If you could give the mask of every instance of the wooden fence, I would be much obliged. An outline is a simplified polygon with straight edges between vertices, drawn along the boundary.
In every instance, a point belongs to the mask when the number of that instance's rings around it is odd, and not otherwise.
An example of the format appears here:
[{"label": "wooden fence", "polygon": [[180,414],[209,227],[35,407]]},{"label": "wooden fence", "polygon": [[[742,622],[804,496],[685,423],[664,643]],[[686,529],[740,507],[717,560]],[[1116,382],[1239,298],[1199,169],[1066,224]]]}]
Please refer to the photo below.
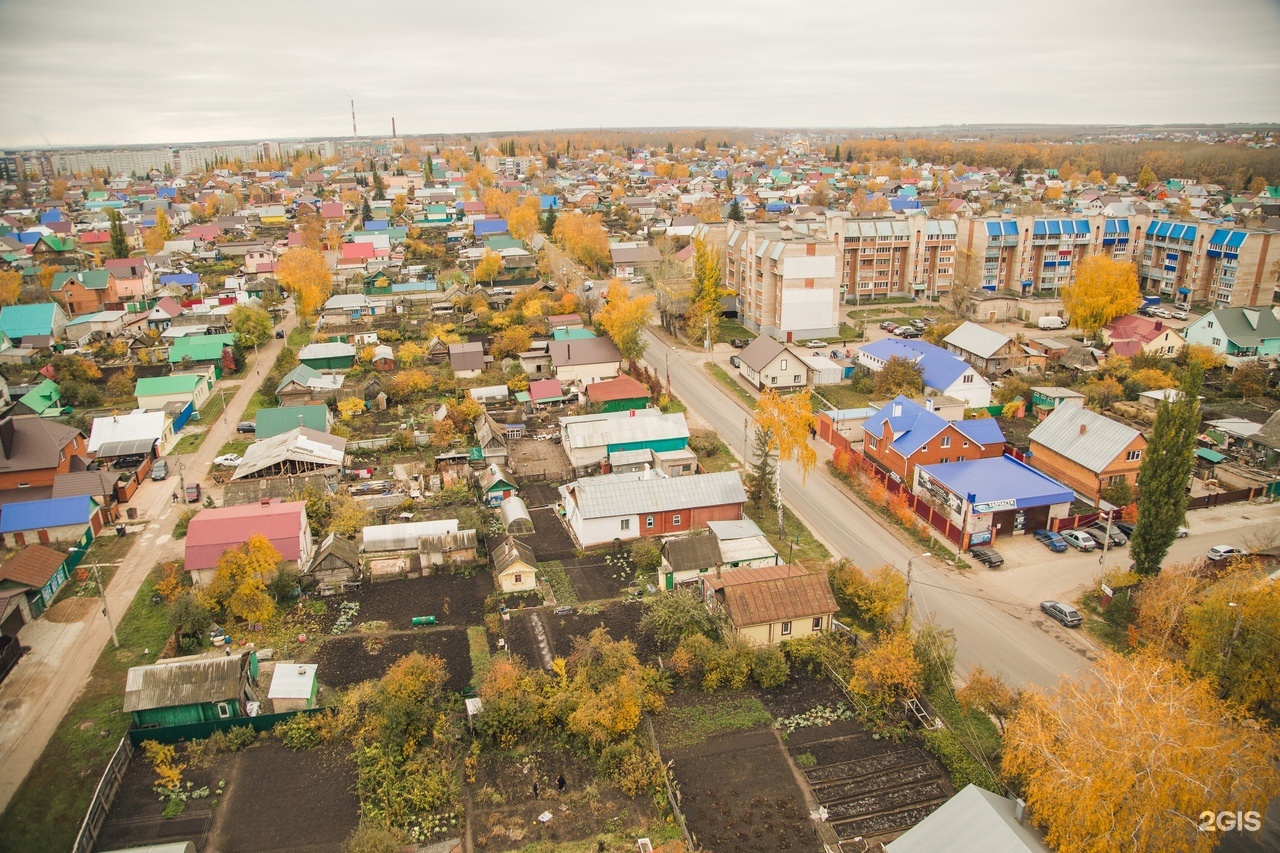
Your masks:
[{"label": "wooden fence", "polygon": [[91,853],[114,798],[121,784],[134,750],[134,744],[126,734],[121,740],[99,782],[73,847],[73,853]]},{"label": "wooden fence", "polygon": [[649,716],[646,713],[645,720],[647,729],[651,744],[660,761],[663,765],[664,786],[669,804],[680,828],[690,851],[697,851],[701,849],[698,845],[695,838],[689,830],[680,807],[681,798],[678,785],[670,764],[662,761],[661,751]]}]

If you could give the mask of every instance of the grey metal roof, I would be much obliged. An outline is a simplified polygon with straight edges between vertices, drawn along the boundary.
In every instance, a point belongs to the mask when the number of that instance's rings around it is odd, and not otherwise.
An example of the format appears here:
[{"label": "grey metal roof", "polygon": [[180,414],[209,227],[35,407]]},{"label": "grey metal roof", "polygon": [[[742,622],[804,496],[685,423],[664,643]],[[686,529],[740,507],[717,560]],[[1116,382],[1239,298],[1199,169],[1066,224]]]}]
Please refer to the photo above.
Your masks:
[{"label": "grey metal roof", "polygon": [[1268,307],[1215,308],[1211,313],[1229,340],[1241,347],[1260,347],[1264,340],[1280,338],[1280,322]]},{"label": "grey metal roof", "polygon": [[299,360],[341,357],[353,357],[356,351],[354,345],[338,342],[309,344],[301,349],[298,354]]},{"label": "grey metal roof", "polygon": [[538,567],[535,553],[531,547],[511,536],[509,536],[493,549],[492,560],[497,574],[501,574],[519,562],[534,568]]},{"label": "grey metal roof", "polygon": [[731,521],[708,521],[708,527],[714,536],[721,541],[725,541],[763,536],[763,532],[753,520],[747,518]]},{"label": "grey metal roof", "polygon": [[968,853],[979,850],[989,853],[1050,853],[1050,849],[1034,829],[1017,823],[1014,802],[971,783],[918,824],[885,846],[888,853]]},{"label": "grey metal roof", "polygon": [[1040,444],[1093,472],[1100,472],[1118,456],[1141,433],[1137,430],[1079,406],[1055,407],[1051,414],[1029,434],[1029,441]]},{"label": "grey metal roof", "polygon": [[206,703],[237,698],[241,692],[242,676],[249,652],[239,654],[177,658],[152,665],[132,667],[127,673],[123,706],[124,712]]},{"label": "grey metal roof", "polygon": [[612,341],[607,338],[592,338],[576,340],[550,341],[548,349],[554,366],[559,367],[593,364],[606,364],[621,361],[621,355]]},{"label": "grey metal roof", "polygon": [[418,550],[420,539],[430,536],[437,536],[458,531],[458,521],[454,519],[367,526],[362,530],[362,551],[369,552],[407,550]]},{"label": "grey metal roof", "polygon": [[152,438],[139,438],[105,442],[98,447],[97,452],[98,457],[111,457],[149,453],[155,445],[158,439]]},{"label": "grey metal roof", "polygon": [[945,338],[943,342],[981,358],[990,358],[1011,340],[1008,336],[969,321],[965,321]]},{"label": "grey metal roof", "polygon": [[317,431],[306,427],[298,427],[287,432],[251,444],[246,450],[242,460],[235,470],[232,479],[237,480],[286,461],[325,467],[342,465],[345,457],[346,439]]},{"label": "grey metal roof", "polygon": [[580,514],[584,518],[600,518],[745,503],[746,497],[739,473],[731,471],[673,478],[659,477],[655,471],[613,474],[581,479],[571,486],[575,492]]},{"label": "grey metal roof", "polygon": [[654,412],[658,414],[643,416],[586,420],[566,423],[562,419],[564,444],[568,448],[582,448],[681,438],[687,439],[689,435],[687,421],[682,413],[663,414],[655,410],[641,410]]}]

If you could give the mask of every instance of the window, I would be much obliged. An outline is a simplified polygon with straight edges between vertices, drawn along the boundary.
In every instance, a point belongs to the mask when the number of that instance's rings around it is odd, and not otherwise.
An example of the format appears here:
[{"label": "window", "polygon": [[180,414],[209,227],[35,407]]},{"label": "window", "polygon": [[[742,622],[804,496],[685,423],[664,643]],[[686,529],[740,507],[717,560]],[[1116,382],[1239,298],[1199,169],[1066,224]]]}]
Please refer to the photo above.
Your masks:
[{"label": "window", "polygon": [[620,529],[623,531],[630,531],[630,518],[625,518],[620,520]]},{"label": "window", "polygon": [[800,384],[801,382],[801,375],[798,375],[798,374],[793,376],[793,384]]},{"label": "window", "polygon": [[874,450],[878,448],[878,439],[873,436],[867,436],[867,440],[870,448]]},{"label": "window", "polygon": [[962,445],[964,448],[968,448],[970,444],[968,440],[965,440]]},{"label": "window", "polygon": [[817,632],[821,631],[823,628],[823,617],[814,617],[812,621],[812,631]]},{"label": "window", "polygon": [[654,526],[654,515],[647,515],[645,521],[645,525],[646,529],[652,529]]},{"label": "window", "polygon": [[1127,479],[1125,475],[1122,474],[1118,475],[1113,475],[1109,477],[1109,484],[1116,485],[1126,482]]},{"label": "window", "polygon": [[1218,347],[1222,346],[1222,340],[1214,336],[1211,340],[1213,346]]},{"label": "window", "polygon": [[974,375],[970,373],[966,373],[963,377],[962,382],[965,384],[972,384],[974,381]]},{"label": "window", "polygon": [[516,574],[513,581],[516,585],[522,583],[522,574]]},{"label": "window", "polygon": [[773,376],[770,378],[771,384],[776,385],[778,380],[777,381],[777,376]]},{"label": "window", "polygon": [[943,457],[939,460],[939,464],[945,464],[950,462],[950,458],[948,457]]},{"label": "window", "polygon": [[788,369],[787,364],[787,360],[788,359],[784,358],[780,360],[780,365],[779,367],[780,371],[784,371]]},{"label": "window", "polygon": [[677,513],[672,515],[672,526],[679,526],[681,523],[681,514]]},{"label": "window", "polygon": [[941,440],[941,448],[945,449],[951,447],[951,436],[943,436]]},{"label": "window", "polygon": [[789,621],[781,623],[781,636],[789,636],[792,632],[792,623]]},{"label": "window", "polygon": [[1126,453],[1126,461],[1132,462],[1141,460],[1142,450],[1131,450]]},{"label": "window", "polygon": [[216,712],[219,719],[227,719],[231,717],[231,713],[229,705],[227,702],[218,702],[216,705]]}]

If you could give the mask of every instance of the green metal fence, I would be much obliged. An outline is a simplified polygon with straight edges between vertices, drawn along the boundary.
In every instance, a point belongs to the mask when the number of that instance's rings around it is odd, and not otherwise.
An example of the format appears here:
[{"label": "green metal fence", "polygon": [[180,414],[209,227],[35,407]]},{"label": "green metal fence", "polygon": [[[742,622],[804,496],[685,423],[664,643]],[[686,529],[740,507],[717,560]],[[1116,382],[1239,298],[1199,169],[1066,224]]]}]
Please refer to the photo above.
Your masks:
[{"label": "green metal fence", "polygon": [[162,744],[173,744],[181,741],[200,740],[208,737],[215,731],[226,731],[235,727],[249,726],[258,732],[270,730],[277,724],[300,714],[313,714],[324,710],[322,707],[303,710],[250,717],[243,717],[170,726],[131,729],[127,735],[132,744],[136,746],[144,741],[152,740]]}]

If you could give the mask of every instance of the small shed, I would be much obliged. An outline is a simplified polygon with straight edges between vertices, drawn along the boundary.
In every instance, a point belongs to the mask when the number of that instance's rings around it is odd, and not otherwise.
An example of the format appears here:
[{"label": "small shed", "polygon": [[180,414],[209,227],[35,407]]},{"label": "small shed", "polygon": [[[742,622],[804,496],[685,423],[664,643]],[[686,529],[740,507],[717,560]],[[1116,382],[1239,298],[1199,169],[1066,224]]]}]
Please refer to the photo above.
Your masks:
[{"label": "small shed", "polygon": [[393,351],[391,347],[384,344],[375,347],[373,356],[372,365],[376,370],[383,372],[393,371],[396,366]]},{"label": "small shed", "polygon": [[523,499],[517,496],[513,496],[503,500],[499,506],[500,515],[504,530],[509,534],[528,534],[534,532],[534,525],[527,507]]},{"label": "small shed", "polygon": [[356,352],[354,345],[338,342],[308,344],[300,350],[298,356],[300,363],[315,370],[321,371],[346,370],[351,368],[354,364]]},{"label": "small shed", "polygon": [[344,584],[359,580],[361,572],[358,548],[356,543],[334,532],[325,537],[307,572],[315,578],[321,595],[331,594]]},{"label": "small shed", "polygon": [[255,698],[253,685],[258,675],[257,652],[249,651],[227,656],[222,654],[190,656],[164,660],[152,665],[131,667],[127,673],[123,710],[131,714],[135,727],[144,728],[176,725],[244,717],[248,712],[247,704]]},{"label": "small shed", "polygon": [[502,467],[495,463],[490,465],[479,476],[479,498],[482,504],[491,508],[497,507],[506,499],[516,495],[517,487],[513,480]]},{"label": "small shed", "polygon": [[367,553],[398,551],[418,551],[420,540],[424,537],[458,532],[458,523],[456,519],[365,526],[362,531],[363,541],[361,550]]},{"label": "small shed", "polygon": [[318,689],[317,664],[303,664],[281,661],[276,663],[268,693],[274,713],[305,710],[315,707]]},{"label": "small shed", "polygon": [[445,562],[456,563],[463,563],[475,560],[477,553],[477,532],[473,530],[461,530],[456,532],[420,537],[418,548],[423,573],[427,575],[429,566],[442,566]]},{"label": "small shed", "polygon": [[494,550],[492,555],[495,577],[502,592],[518,592],[535,590],[537,583],[537,562],[532,547],[508,535]]}]

